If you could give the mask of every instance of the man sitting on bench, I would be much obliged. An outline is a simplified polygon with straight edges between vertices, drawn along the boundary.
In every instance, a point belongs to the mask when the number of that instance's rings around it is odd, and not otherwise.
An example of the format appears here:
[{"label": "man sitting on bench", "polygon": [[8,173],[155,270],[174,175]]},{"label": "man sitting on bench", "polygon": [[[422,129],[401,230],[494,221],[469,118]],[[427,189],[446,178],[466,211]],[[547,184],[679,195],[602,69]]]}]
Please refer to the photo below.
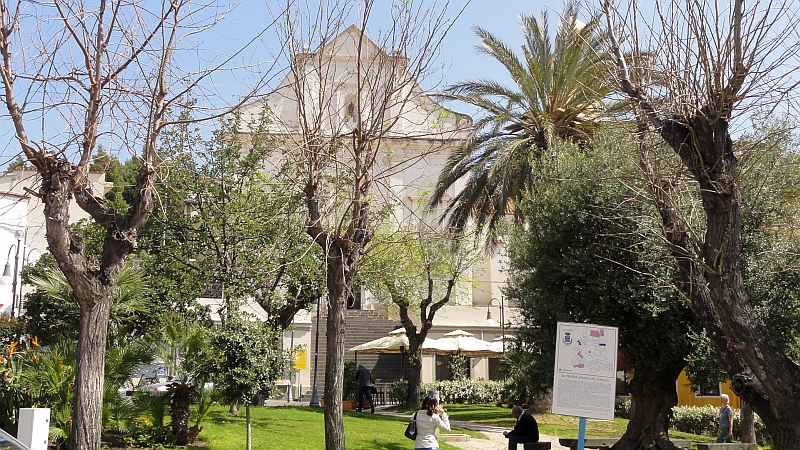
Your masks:
[{"label": "man sitting on bench", "polygon": [[503,431],[504,436],[509,439],[509,450],[517,450],[517,443],[533,443],[538,442],[539,436],[538,425],[534,417],[519,406],[512,407],[512,416],[517,419],[517,423],[512,431]]}]

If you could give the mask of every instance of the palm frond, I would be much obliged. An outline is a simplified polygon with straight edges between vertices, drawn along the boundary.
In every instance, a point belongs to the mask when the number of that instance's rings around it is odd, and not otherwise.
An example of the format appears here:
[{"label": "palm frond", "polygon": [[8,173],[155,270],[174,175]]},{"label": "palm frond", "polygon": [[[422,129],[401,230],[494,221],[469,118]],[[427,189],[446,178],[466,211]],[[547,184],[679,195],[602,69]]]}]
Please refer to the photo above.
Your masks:
[{"label": "palm frond", "polygon": [[[545,11],[538,20],[534,15],[521,16],[520,23],[524,39],[521,58],[499,38],[483,28],[473,27],[475,34],[481,39],[480,52],[490,56],[503,65],[513,81],[513,86],[506,86],[494,80],[469,80],[452,85],[442,94],[442,98],[465,102],[479,108],[481,115],[474,121],[471,137],[449,156],[430,201],[432,207],[452,196],[445,209],[445,220],[456,230],[475,225],[479,233],[490,235],[499,228],[506,216],[522,221],[516,205],[522,196],[537,179],[532,162],[553,150],[555,141],[570,141],[584,148],[591,148],[591,138],[601,125],[602,100],[611,92],[604,75],[604,59],[596,19],[592,18],[588,24],[579,24],[577,3],[566,4],[553,43],[548,34],[548,17]],[[461,191],[453,195],[447,192],[461,180],[465,180]]]}]

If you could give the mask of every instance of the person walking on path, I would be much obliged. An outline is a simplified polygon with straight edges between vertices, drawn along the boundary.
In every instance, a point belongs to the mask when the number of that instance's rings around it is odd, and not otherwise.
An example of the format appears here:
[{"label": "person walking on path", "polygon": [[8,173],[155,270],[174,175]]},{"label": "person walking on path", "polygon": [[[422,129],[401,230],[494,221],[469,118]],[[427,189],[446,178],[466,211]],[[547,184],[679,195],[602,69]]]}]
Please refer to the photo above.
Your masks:
[{"label": "person walking on path", "polygon": [[534,417],[519,406],[512,407],[512,416],[518,421],[512,431],[504,431],[504,435],[508,440],[508,450],[516,450],[519,443],[534,443],[539,441],[539,436],[538,425]]},{"label": "person walking on path", "polygon": [[436,397],[428,395],[424,401],[421,410],[416,413],[416,422],[417,436],[414,443],[414,450],[439,450],[439,445],[435,433],[437,428],[446,431],[450,431],[450,424],[448,416],[444,409],[440,406]]},{"label": "person walking on path", "polygon": [[728,443],[732,442],[733,420],[733,411],[729,404],[729,396],[725,394],[720,395],[721,406],[719,416],[719,431],[715,443]]},{"label": "person walking on path", "polygon": [[358,396],[357,411],[361,413],[364,396],[368,400],[371,411],[374,415],[375,409],[375,405],[371,394],[374,385],[371,379],[371,375],[369,370],[361,364],[359,364],[355,375],[358,382]]}]

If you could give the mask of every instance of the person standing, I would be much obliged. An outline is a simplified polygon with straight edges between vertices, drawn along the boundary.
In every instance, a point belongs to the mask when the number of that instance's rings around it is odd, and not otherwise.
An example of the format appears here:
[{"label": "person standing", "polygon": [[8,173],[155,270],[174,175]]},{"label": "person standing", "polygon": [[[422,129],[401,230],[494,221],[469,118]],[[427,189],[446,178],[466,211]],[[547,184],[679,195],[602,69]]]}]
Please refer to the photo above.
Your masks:
[{"label": "person standing", "polygon": [[425,399],[420,410],[416,413],[416,422],[417,436],[414,443],[414,450],[439,450],[439,445],[435,433],[437,428],[446,431],[450,431],[450,425],[448,416],[445,410],[440,406],[436,397],[428,395]]},{"label": "person standing", "polygon": [[375,407],[371,394],[374,385],[371,379],[371,375],[369,370],[360,363],[356,372],[356,378],[358,381],[358,396],[357,411],[361,413],[364,396],[368,401],[372,412],[374,415]]},{"label": "person standing", "polygon": [[733,420],[733,411],[729,404],[729,396],[725,394],[720,395],[721,406],[719,416],[719,431],[715,443],[728,443],[732,442]]},{"label": "person standing", "polygon": [[519,443],[534,443],[539,441],[539,436],[538,425],[534,417],[519,406],[512,407],[512,416],[518,421],[512,431],[503,431],[504,436],[509,439],[509,450],[516,450]]}]

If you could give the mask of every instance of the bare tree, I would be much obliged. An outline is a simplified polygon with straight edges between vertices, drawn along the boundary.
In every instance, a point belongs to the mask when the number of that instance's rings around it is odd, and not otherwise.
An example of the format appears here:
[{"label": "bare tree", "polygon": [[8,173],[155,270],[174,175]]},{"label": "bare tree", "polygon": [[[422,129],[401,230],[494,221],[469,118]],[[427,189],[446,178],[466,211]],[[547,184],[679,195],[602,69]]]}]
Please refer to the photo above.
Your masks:
[{"label": "bare tree", "polygon": [[[227,5],[219,6],[213,1],[166,0],[161,2],[135,2],[103,0],[91,6],[80,0],[57,0],[38,2],[0,0],[2,97],[24,157],[34,165],[42,181],[38,191],[30,193],[43,199],[48,247],[71,286],[80,311],[72,434],[68,443],[71,449],[100,449],[101,415],[107,328],[110,302],[126,258],[137,249],[138,234],[152,213],[157,145],[161,131],[175,122],[170,117],[171,108],[177,111],[185,98],[202,94],[201,82],[223,66],[217,65],[190,73],[186,69],[188,57],[199,66],[198,49],[189,42],[219,22],[229,10]],[[106,149],[127,152],[141,162],[136,182],[139,196],[128,211],[117,211],[92,194],[87,175],[97,143],[103,143]],[[70,229],[69,210],[72,200],[106,230],[101,259],[94,258],[85,251],[84,237]]]},{"label": "bare tree", "polygon": [[[417,81],[435,74],[439,46],[452,21],[446,19],[447,3],[438,8],[430,2],[408,1],[390,5],[371,0],[363,1],[345,0],[321,3],[317,10],[306,10],[287,0],[284,10],[275,16],[281,23],[279,39],[289,61],[287,77],[261,107],[268,109],[273,131],[285,136],[285,158],[295,158],[298,171],[295,188],[304,194],[308,217],[305,230],[321,248],[325,257],[328,298],[326,370],[324,390],[326,449],[345,449],[341,407],[344,354],[345,312],[363,249],[372,240],[376,209],[389,212],[396,195],[389,183],[390,177],[401,170],[446,147],[458,129],[470,122],[438,106],[425,95]],[[365,35],[382,14],[389,29],[371,32],[374,41]],[[346,26],[346,21],[352,17],[355,25]]]},{"label": "bare tree", "polygon": [[[795,406],[800,400],[800,368],[786,356],[773,339],[748,300],[742,278],[741,257],[742,198],[738,168],[741,155],[733,150],[732,128],[748,108],[774,108],[791,97],[795,83],[789,76],[792,68],[788,65],[799,53],[796,31],[798,6],[792,2],[757,1],[703,2],[671,1],[657,5],[654,25],[640,22],[641,13],[632,1],[625,13],[610,0],[603,3],[611,51],[617,60],[614,72],[621,93],[631,100],[636,110],[643,172],[650,185],[652,197],[662,220],[664,241],[677,262],[684,290],[732,379],[732,389],[760,415],[772,437],[772,447],[778,450],[800,448],[800,414]],[[663,173],[656,165],[663,159],[650,155],[646,138],[651,131],[678,156],[681,168],[692,176],[694,190],[702,205],[700,225],[691,222],[691,216],[678,199],[677,172]],[[621,442],[614,448],[643,448],[650,443]]]}]

